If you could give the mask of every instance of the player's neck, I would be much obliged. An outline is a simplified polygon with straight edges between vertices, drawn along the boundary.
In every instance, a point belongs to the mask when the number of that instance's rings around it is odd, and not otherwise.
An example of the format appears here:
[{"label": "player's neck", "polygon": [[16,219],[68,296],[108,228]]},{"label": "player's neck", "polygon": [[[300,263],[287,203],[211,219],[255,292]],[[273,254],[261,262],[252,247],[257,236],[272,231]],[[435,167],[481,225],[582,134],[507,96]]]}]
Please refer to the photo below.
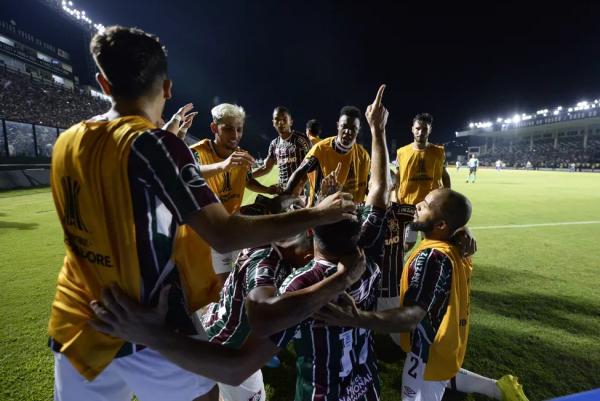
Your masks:
[{"label": "player's neck", "polygon": [[422,150],[426,149],[429,145],[429,142],[427,141],[423,144],[422,144],[418,142],[414,141],[413,143],[413,147],[418,150]]},{"label": "player's neck", "polygon": [[224,159],[228,158],[233,152],[233,151],[227,148],[220,144],[215,140],[212,140],[213,149],[219,158]]},{"label": "player's neck", "polygon": [[338,263],[340,259],[340,257],[331,255],[326,252],[322,250],[317,246],[315,246],[314,249],[314,260],[323,260],[332,263]]},{"label": "player's neck", "polygon": [[281,138],[282,139],[286,140],[291,136],[292,132],[290,129],[289,131],[282,133],[278,132],[278,133]]},{"label": "player's neck", "polygon": [[108,121],[127,116],[140,116],[155,124],[159,121],[161,112],[156,110],[153,104],[141,99],[134,100],[129,100],[125,101],[119,100],[113,100],[112,107],[104,116]]}]

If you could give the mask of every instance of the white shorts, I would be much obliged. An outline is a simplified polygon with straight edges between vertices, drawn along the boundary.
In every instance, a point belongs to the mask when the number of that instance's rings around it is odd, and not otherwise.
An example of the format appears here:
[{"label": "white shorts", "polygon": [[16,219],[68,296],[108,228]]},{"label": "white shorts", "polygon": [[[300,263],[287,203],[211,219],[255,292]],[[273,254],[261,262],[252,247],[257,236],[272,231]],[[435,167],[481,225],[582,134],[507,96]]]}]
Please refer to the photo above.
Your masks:
[{"label": "white shorts", "polygon": [[444,394],[446,385],[448,381],[428,381],[423,379],[426,364],[415,354],[411,352],[406,355],[402,378],[402,401],[441,401]]},{"label": "white shorts", "polygon": [[[400,297],[398,296],[396,297],[381,297],[377,298],[377,308],[376,306],[377,311],[383,311],[400,307]],[[400,346],[400,333],[390,333],[390,336],[396,345]]]},{"label": "white shorts", "polygon": [[231,272],[234,264],[238,256],[239,252],[238,250],[224,253],[219,253],[213,249],[211,249],[211,252],[213,268],[216,274],[222,274]]},{"label": "white shorts", "polygon": [[266,401],[266,392],[264,387],[263,376],[261,370],[258,370],[238,386],[232,386],[220,383],[218,383],[220,394],[223,401]]},{"label": "white shorts", "polygon": [[54,372],[55,376],[54,393],[54,401],[130,401],[134,393],[139,401],[190,401],[209,392],[216,385],[213,380],[189,372],[170,362],[157,352],[146,348],[140,351],[124,357],[114,359],[93,381],[88,381],[77,371],[63,354],[54,352]]}]

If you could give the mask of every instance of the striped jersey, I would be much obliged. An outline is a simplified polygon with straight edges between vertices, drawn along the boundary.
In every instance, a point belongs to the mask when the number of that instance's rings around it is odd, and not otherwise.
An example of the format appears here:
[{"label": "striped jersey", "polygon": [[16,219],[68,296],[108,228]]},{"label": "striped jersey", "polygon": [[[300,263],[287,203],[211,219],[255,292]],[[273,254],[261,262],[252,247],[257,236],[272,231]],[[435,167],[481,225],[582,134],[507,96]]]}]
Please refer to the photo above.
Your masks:
[{"label": "striped jersey", "polygon": [[192,331],[193,327],[187,315],[185,299],[196,303],[185,290],[187,284],[201,288],[212,279],[205,271],[192,269],[184,264],[175,266],[172,255],[177,227],[189,216],[206,206],[218,201],[203,179],[190,151],[182,141],[170,133],[155,128],[154,124],[139,116],[126,116],[111,121],[93,120],[79,123],[61,134],[54,147],[51,175],[52,194],[64,235],[66,255],[59,277],[49,323],[49,332],[54,348],[63,353],[83,376],[90,380],[100,373],[123,345],[123,341],[96,331],[87,324],[91,313],[89,302],[100,297],[100,289],[115,283],[128,295],[144,305],[156,304],[160,287],[167,282],[173,282],[167,319],[180,329]]},{"label": "striped jersey", "polygon": [[[331,326],[315,327],[313,319],[308,319],[298,325],[283,331],[270,338],[282,349],[292,339],[296,354],[296,401],[322,400],[327,401],[364,401],[379,400],[380,388],[379,373],[371,331],[366,329]],[[378,266],[373,260],[381,251],[376,248],[381,231],[385,211],[368,207],[369,212],[362,226],[359,245],[365,249],[367,267],[361,278],[346,291],[355,299],[358,308],[371,311],[376,307],[376,289],[379,285],[380,273]],[[315,260],[288,276],[280,288],[280,293],[295,291],[312,285],[335,273],[338,265],[324,260]]]},{"label": "striped jersey", "polygon": [[287,139],[283,139],[279,136],[270,142],[267,158],[276,161],[279,171],[279,184],[283,189],[287,184],[289,179],[293,173],[301,164],[305,156],[311,148],[311,144],[308,138],[303,134],[294,130]]},{"label": "striped jersey", "polygon": [[411,351],[417,355],[427,364],[430,347],[436,337],[439,328],[448,306],[449,296],[452,279],[452,262],[446,254],[434,248],[429,248],[421,250],[408,266],[408,287],[403,302],[404,306],[419,305],[428,312],[411,334]]},{"label": "striped jersey", "polygon": [[382,277],[381,286],[378,291],[378,297],[398,297],[400,293],[399,291],[400,281],[404,261],[403,238],[405,228],[414,218],[415,207],[411,205],[402,205],[395,202],[391,202],[386,211],[384,226],[385,233],[382,237],[384,244],[383,248],[384,252],[381,264]]},{"label": "striped jersey", "polygon": [[265,246],[261,247],[244,249],[240,254],[233,270],[228,277],[221,292],[219,302],[209,305],[208,310],[203,319],[203,325],[211,342],[214,342],[235,348],[240,348],[250,334],[250,327],[245,309],[245,300],[249,293],[256,287],[267,286],[278,288],[282,283],[287,275],[291,273],[292,267],[284,263],[281,255],[276,247]]}]

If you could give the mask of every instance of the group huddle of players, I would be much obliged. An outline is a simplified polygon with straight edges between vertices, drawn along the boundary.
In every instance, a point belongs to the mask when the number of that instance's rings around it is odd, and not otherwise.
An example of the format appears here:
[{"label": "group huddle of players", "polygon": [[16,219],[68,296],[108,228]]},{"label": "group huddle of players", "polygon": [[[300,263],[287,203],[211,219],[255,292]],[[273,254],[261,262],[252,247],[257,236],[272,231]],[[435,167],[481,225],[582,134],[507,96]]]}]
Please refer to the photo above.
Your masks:
[{"label": "group huddle of players", "polygon": [[[93,37],[90,49],[98,68],[98,83],[113,100],[112,110],[63,131],[54,148],[51,178],[53,196],[65,236],[66,253],[49,324],[50,345],[55,355],[55,400],[129,400],[134,393],[139,400],[266,400],[261,368],[291,342],[296,353],[296,400],[380,400],[381,388],[373,332],[389,333],[406,355],[401,388],[402,400],[441,400],[446,388],[481,393],[500,400],[527,400],[515,378],[509,374],[496,381],[461,369],[468,340],[471,261],[476,246],[466,226],[472,212],[468,198],[450,189],[443,147],[428,143],[433,121],[429,114],[418,114],[413,120],[414,142],[397,150],[397,170],[391,172],[386,142],[387,109],[383,105],[384,84],[364,113],[354,106],[342,107],[337,123],[337,134],[321,140],[318,122],[309,120],[306,134],[293,131],[291,111],[279,105],[272,114],[276,134],[263,165],[252,170],[256,160],[240,147],[245,119],[243,107],[224,103],[212,108],[211,136],[188,148],[182,140],[196,115],[191,104],[183,107],[166,123],[160,118],[166,100],[172,96],[165,51],[158,39],[135,28],[111,27]],[[275,195],[242,207],[244,189]],[[365,120],[371,137],[371,154],[355,141]],[[278,164],[279,182],[268,187],[256,180]]]}]

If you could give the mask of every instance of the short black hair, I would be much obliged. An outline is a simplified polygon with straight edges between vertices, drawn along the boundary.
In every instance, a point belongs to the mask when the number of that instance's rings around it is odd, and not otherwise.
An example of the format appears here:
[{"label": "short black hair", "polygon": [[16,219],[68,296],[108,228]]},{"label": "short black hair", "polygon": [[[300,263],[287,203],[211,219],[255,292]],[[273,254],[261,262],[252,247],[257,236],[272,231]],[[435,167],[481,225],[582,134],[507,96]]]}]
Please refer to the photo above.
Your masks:
[{"label": "short black hair", "polygon": [[341,108],[340,113],[340,117],[345,115],[351,118],[356,118],[361,119],[361,113],[360,109],[354,106],[353,106],[348,105]]},{"label": "short black hair", "polygon": [[314,239],[319,248],[332,255],[341,256],[354,252],[358,242],[361,227],[361,223],[359,221],[347,220],[343,220],[332,224],[318,226],[314,228]]},{"label": "short black hair", "polygon": [[429,125],[432,125],[433,123],[433,116],[429,113],[418,113],[413,119],[413,123],[419,121],[423,122]]},{"label": "short black hair", "polygon": [[275,114],[284,113],[291,117],[291,113],[287,107],[283,106],[278,106],[274,108],[273,114]]},{"label": "short black hair", "polygon": [[166,50],[161,44],[158,38],[139,29],[119,26],[110,26],[103,31],[95,34],[90,43],[90,51],[96,64],[101,72],[111,85],[112,92],[114,96],[130,99],[135,99],[150,92],[166,79],[168,75]]},{"label": "short black hair", "polygon": [[452,233],[456,230],[466,225],[470,219],[472,211],[472,206],[470,201],[463,194],[447,188],[441,189],[445,194],[440,208],[444,219],[449,227],[450,233]]},{"label": "short black hair", "polygon": [[310,119],[306,124],[306,129],[310,130],[311,132],[317,134],[318,136],[321,132],[321,124],[315,119]]}]

